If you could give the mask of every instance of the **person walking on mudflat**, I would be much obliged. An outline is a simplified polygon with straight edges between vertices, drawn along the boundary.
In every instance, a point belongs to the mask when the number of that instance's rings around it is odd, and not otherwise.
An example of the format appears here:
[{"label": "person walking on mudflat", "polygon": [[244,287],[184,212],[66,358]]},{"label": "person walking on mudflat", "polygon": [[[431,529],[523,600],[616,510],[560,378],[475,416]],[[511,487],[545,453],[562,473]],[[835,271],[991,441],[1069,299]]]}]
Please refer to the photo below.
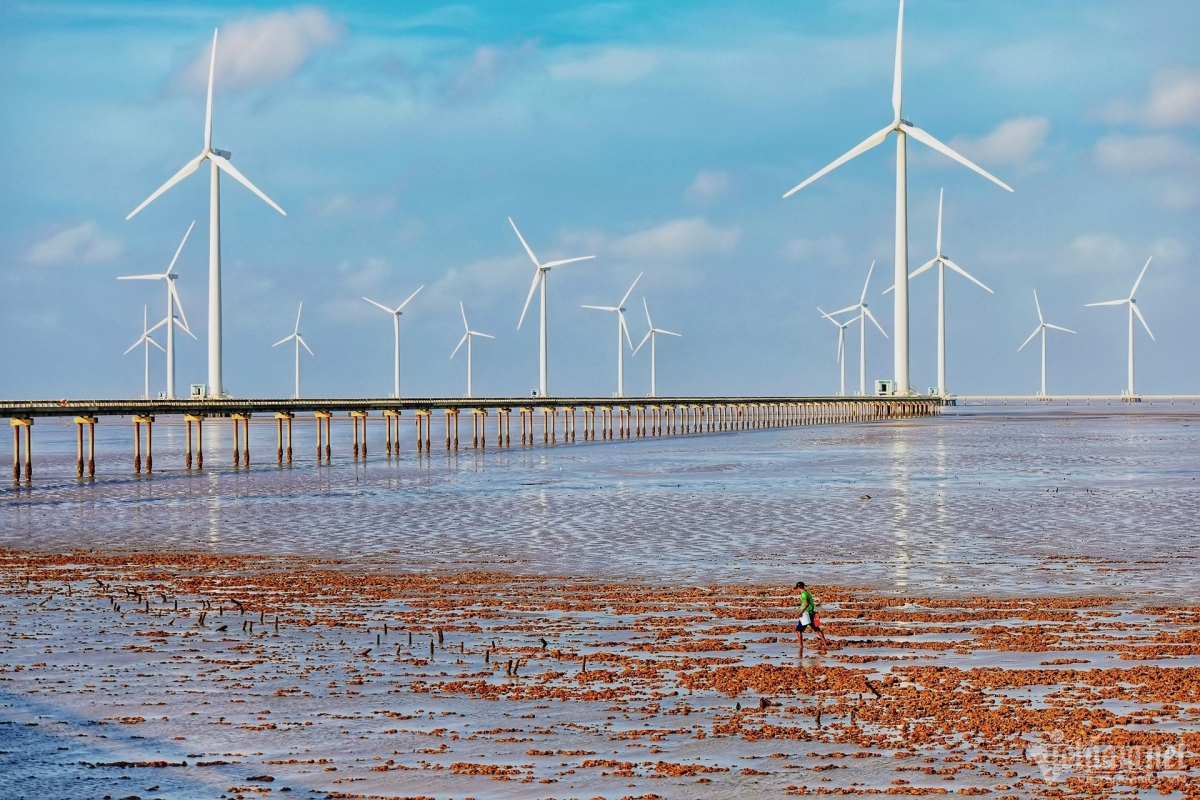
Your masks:
[{"label": "person walking on mudflat", "polygon": [[792,594],[798,594],[800,610],[800,618],[797,624],[796,629],[800,652],[800,657],[803,657],[804,647],[803,635],[805,628],[810,628],[819,635],[822,643],[827,643],[826,638],[821,628],[816,612],[815,597],[806,589],[804,581],[796,582]]}]

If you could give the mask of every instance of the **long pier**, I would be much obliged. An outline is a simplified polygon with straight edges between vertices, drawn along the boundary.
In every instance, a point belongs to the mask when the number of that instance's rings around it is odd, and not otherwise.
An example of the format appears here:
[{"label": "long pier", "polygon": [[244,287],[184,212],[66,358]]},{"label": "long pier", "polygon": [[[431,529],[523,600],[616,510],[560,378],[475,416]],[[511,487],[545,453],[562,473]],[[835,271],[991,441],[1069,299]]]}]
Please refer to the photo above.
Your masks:
[{"label": "long pier", "polygon": [[73,418],[77,435],[77,475],[95,476],[95,427],[102,417],[130,418],[134,427],[134,473],[143,472],[143,427],[145,431],[145,471],[153,473],[153,423],[160,417],[181,417],[187,426],[185,469],[203,468],[203,425],[206,420],[229,419],[233,424],[233,466],[250,466],[250,421],[256,416],[274,419],[276,431],[275,464],[293,462],[292,433],[296,415],[310,415],[316,426],[316,461],[332,460],[332,420],[339,416],[353,421],[352,457],[365,458],[368,450],[367,421],[377,414],[385,426],[384,450],[388,456],[401,454],[400,422],[408,414],[415,425],[414,450],[427,453],[433,448],[435,416],[444,415],[445,450],[460,448],[459,414],[471,414],[471,448],[484,448],[492,435],[497,447],[511,447],[513,435],[512,412],[519,413],[519,445],[550,444],[700,434],[752,429],[891,420],[937,415],[946,401],[936,397],[590,397],[306,399],[232,399],[0,401],[0,416],[9,417],[13,430],[13,480],[33,481],[32,430],[37,418]]}]

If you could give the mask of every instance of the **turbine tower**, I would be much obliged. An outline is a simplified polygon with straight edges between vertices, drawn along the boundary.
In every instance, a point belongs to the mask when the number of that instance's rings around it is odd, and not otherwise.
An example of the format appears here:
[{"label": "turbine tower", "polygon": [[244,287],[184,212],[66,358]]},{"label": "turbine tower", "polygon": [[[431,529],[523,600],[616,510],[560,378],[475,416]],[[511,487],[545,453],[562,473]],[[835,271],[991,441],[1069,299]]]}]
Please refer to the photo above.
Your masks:
[{"label": "turbine tower", "polygon": [[220,398],[224,395],[222,365],[222,312],[220,246],[220,173],[223,171],[245,186],[279,213],[286,216],[286,212],[249,181],[230,161],[232,153],[212,147],[212,107],[217,31],[214,30],[207,89],[206,112],[203,135],[203,148],[199,154],[187,163],[173,176],[131,212],[125,219],[130,219],[167,190],[195,172],[204,160],[210,161],[209,299],[208,318],[208,396]]},{"label": "turbine tower", "polygon": [[633,347],[628,331],[624,315],[625,309],[625,303],[636,285],[644,273],[639,273],[617,306],[612,307],[589,305],[582,305],[583,308],[606,311],[616,312],[618,320],[617,333],[617,341],[618,345],[617,356],[617,398],[625,398],[623,377],[624,349],[622,335],[632,351]]},{"label": "turbine tower", "polygon": [[460,302],[460,309],[462,316],[465,331],[464,335],[450,356],[452,360],[456,354],[465,342],[467,345],[467,389],[466,398],[473,398],[472,385],[472,340],[474,336],[481,336],[485,338],[494,339],[494,336],[479,332],[472,331],[469,327],[465,313],[465,308],[461,300]]},{"label": "turbine tower", "polygon": [[125,355],[137,348],[140,344],[144,346],[144,392],[143,399],[150,400],[149,379],[149,347],[152,345],[163,351],[163,347],[156,342],[150,335],[151,331],[147,326],[148,322],[148,307],[144,305],[143,326],[143,330],[142,335],[122,354]]},{"label": "turbine tower", "polygon": [[1039,325],[1018,349],[1018,353],[1040,333],[1041,337],[1041,389],[1038,396],[1047,397],[1046,378],[1046,329],[1053,329],[1073,334],[1076,332],[1066,328],[1045,322],[1036,290],[1034,290],[1035,305],[1039,320]]},{"label": "turbine tower", "polygon": [[[840,324],[834,317],[844,313],[858,311],[859,315],[847,321],[849,323],[860,321],[860,355],[859,372],[860,384],[858,392],[858,396],[866,396],[865,339],[866,332],[865,321],[869,318],[886,338],[888,337],[885,331],[869,309],[866,299],[875,261],[870,266],[858,304],[833,312],[829,315],[820,312],[836,324]],[[843,397],[845,392],[843,379],[842,393]]]},{"label": "turbine tower", "polygon": [[1146,272],[1152,257],[1147,260],[1128,297],[1124,299],[1085,304],[1089,307],[1098,306],[1128,305],[1128,387],[1126,393],[1128,397],[1136,397],[1134,379],[1134,317],[1135,314],[1153,341],[1154,337],[1136,303],[1135,295],[1140,283]]},{"label": "turbine tower", "polygon": [[936,264],[938,269],[938,395],[947,396],[945,345],[945,292],[944,288],[945,268],[948,267],[987,291],[994,294],[992,290],[942,254],[942,216],[944,193],[944,188],[939,195],[939,207],[935,257],[910,274],[909,279],[931,268]]},{"label": "turbine tower", "polygon": [[302,337],[299,328],[303,302],[299,305],[294,333],[275,343],[272,347],[276,347],[289,341],[295,341],[295,382],[294,399],[300,399],[300,363],[299,354],[301,345],[312,357],[314,354]]},{"label": "turbine tower", "polygon": [[838,341],[837,360],[840,366],[840,387],[839,396],[846,396],[845,367],[845,330],[853,323],[862,319],[864,315],[861,311],[858,315],[843,322],[838,321],[833,315],[825,312],[818,307],[817,309],[823,317],[838,327]]},{"label": "turbine tower", "polygon": [[166,271],[160,274],[121,276],[117,280],[165,280],[167,288],[167,310],[166,317],[150,330],[152,331],[165,324],[166,328],[166,366],[167,378],[166,395],[167,399],[175,399],[175,343],[174,330],[176,325],[195,340],[195,335],[190,331],[175,284],[177,276],[172,270],[195,224],[193,220],[178,247]]},{"label": "turbine tower", "polygon": [[548,371],[547,314],[547,275],[551,268],[567,264],[596,258],[594,255],[557,260],[543,264],[539,261],[521,234],[510,216],[509,222],[535,267],[535,275],[516,329],[520,329],[535,291],[540,287],[540,334],[539,357],[539,397],[548,397]]},{"label": "turbine tower", "polygon": [[894,114],[891,123],[786,193],[784,197],[788,197],[844,163],[884,142],[891,133],[896,132],[896,195],[894,284],[896,288],[894,302],[894,376],[897,394],[907,395],[910,391],[909,364],[909,308],[908,285],[907,192],[906,142],[910,137],[975,171],[1010,192],[1012,188],[944,144],[925,131],[914,126],[902,116],[902,60],[904,0],[900,0],[895,56],[892,101]]},{"label": "turbine tower", "polygon": [[632,354],[635,356],[648,339],[651,344],[651,386],[650,397],[657,397],[656,388],[656,337],[658,333],[681,338],[681,334],[662,329],[656,328],[651,319],[645,297],[643,303],[645,310],[648,326],[648,331]]},{"label": "turbine tower", "polygon": [[393,309],[364,296],[363,299],[375,306],[392,315],[394,332],[394,381],[393,398],[400,399],[400,344],[399,321],[403,308],[425,287],[422,285],[397,307]]}]

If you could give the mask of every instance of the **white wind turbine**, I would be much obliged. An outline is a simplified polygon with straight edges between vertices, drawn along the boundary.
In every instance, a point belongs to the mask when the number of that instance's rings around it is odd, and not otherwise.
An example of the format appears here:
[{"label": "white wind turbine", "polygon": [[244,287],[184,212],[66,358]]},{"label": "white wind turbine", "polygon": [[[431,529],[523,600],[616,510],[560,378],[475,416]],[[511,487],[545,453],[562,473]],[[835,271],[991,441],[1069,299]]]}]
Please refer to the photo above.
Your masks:
[{"label": "white wind turbine", "polygon": [[636,285],[644,273],[639,273],[617,306],[612,307],[589,305],[582,305],[583,308],[606,311],[616,312],[618,319],[617,330],[618,334],[617,385],[617,397],[624,398],[623,365],[624,344],[622,340],[622,335],[632,351],[633,347],[624,318],[625,303]]},{"label": "white wind turbine", "polygon": [[176,325],[195,340],[195,335],[190,331],[175,284],[178,276],[173,272],[173,268],[187,239],[195,223],[193,220],[186,232],[165,272],[160,274],[121,276],[117,280],[165,280],[167,287],[167,313],[165,319],[149,330],[152,331],[165,324],[166,328],[166,366],[167,378],[166,395],[167,399],[175,399],[175,343],[174,330]]},{"label": "white wind turbine", "polygon": [[858,315],[843,322],[838,321],[835,317],[828,313],[817,307],[822,316],[838,327],[838,346],[837,357],[840,367],[840,389],[839,396],[846,396],[845,385],[845,329],[865,316],[861,310]]},{"label": "white wind turbine", "polygon": [[465,342],[467,345],[467,390],[466,397],[470,398],[473,397],[472,386],[472,339],[476,336],[481,336],[485,338],[494,339],[494,336],[479,332],[472,331],[469,327],[465,313],[465,308],[461,300],[460,302],[460,309],[462,316],[465,331],[464,335],[450,356],[452,360],[456,354]]},{"label": "white wind turbine", "polygon": [[363,297],[366,301],[392,315],[394,331],[394,383],[393,398],[400,399],[400,342],[399,321],[403,308],[424,288],[423,284],[396,308],[390,308],[369,298]]},{"label": "white wind turbine", "polygon": [[[944,188],[939,195],[939,206],[935,257],[910,274],[910,279],[937,265],[938,269],[938,366],[937,375],[939,396],[947,396],[945,345],[945,307],[944,270],[947,266],[990,293],[995,292],[942,254],[942,217],[944,193]],[[895,287],[890,287],[886,292],[891,290]]]},{"label": "white wind turbine", "polygon": [[276,347],[289,341],[295,340],[295,386],[294,399],[300,399],[300,364],[299,353],[301,345],[312,357],[314,354],[303,339],[299,330],[300,320],[303,303],[301,301],[298,310],[296,323],[294,333],[275,343],[272,347]]},{"label": "white wind turbine", "polygon": [[643,302],[645,310],[648,326],[648,331],[637,347],[633,351],[632,355],[636,356],[636,354],[646,342],[648,339],[651,344],[651,386],[650,397],[656,397],[656,335],[663,334],[678,337],[682,337],[680,334],[663,329],[659,329],[654,326],[650,316],[645,298],[643,298]]},{"label": "white wind turbine", "polygon": [[149,347],[152,345],[163,351],[163,347],[156,342],[150,335],[152,329],[148,328],[148,307],[144,305],[143,326],[143,330],[142,334],[123,354],[127,354],[135,349],[140,345],[144,345],[144,399],[150,400],[149,379]]},{"label": "white wind turbine", "polygon": [[547,333],[547,275],[550,269],[554,267],[595,258],[595,255],[558,260],[542,264],[524,239],[511,217],[508,217],[509,222],[535,266],[536,270],[534,278],[517,327],[520,329],[535,291],[540,287],[540,334],[539,357],[539,397],[548,397],[548,369],[547,364],[548,356]]},{"label": "white wind turbine", "polygon": [[[847,324],[856,321],[860,321],[860,357],[859,370],[860,376],[859,396],[866,396],[865,337],[866,333],[865,324],[868,317],[886,338],[888,337],[885,331],[869,309],[866,299],[875,261],[870,266],[858,304],[834,312],[830,315],[820,312],[836,324],[840,324],[834,317],[844,313],[858,311],[859,315],[849,320]],[[842,396],[845,392],[843,375]]]},{"label": "white wind turbine", "polygon": [[1135,396],[1134,373],[1134,317],[1135,314],[1153,341],[1154,337],[1136,303],[1135,295],[1140,283],[1146,272],[1152,257],[1147,259],[1147,261],[1135,282],[1128,298],[1117,300],[1085,304],[1089,307],[1098,306],[1128,305],[1128,386],[1126,394],[1131,397]]},{"label": "white wind turbine", "polygon": [[842,164],[884,142],[890,133],[896,132],[896,196],[894,284],[896,288],[894,303],[894,376],[897,394],[908,394],[910,390],[909,375],[909,327],[907,209],[907,181],[906,148],[907,138],[911,137],[982,175],[1010,192],[1012,188],[944,144],[925,131],[914,126],[902,117],[902,59],[904,0],[900,0],[895,57],[892,102],[894,114],[891,123],[786,193],[786,198]]},{"label": "white wind turbine", "polygon": [[1052,329],[1074,334],[1076,332],[1066,328],[1045,322],[1036,290],[1034,290],[1035,305],[1039,319],[1039,325],[1018,349],[1018,353],[1040,332],[1041,336],[1041,389],[1038,396],[1047,396],[1046,381],[1046,329]]},{"label": "white wind turbine", "polygon": [[214,30],[207,89],[206,111],[202,151],[131,212],[125,219],[130,219],[162,194],[197,170],[203,161],[210,161],[210,204],[208,340],[208,394],[217,398],[224,395],[222,375],[222,314],[220,248],[220,200],[219,177],[222,170],[241,183],[282,215],[287,215],[284,211],[246,178],[230,163],[231,153],[212,147],[212,107],[217,31]]}]

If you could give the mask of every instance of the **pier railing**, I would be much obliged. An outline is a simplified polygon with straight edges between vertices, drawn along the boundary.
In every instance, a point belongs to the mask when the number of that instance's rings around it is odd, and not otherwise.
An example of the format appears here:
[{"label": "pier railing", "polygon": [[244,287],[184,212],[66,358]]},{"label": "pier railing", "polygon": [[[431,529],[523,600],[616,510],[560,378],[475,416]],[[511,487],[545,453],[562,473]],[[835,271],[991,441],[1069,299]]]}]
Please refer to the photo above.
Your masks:
[{"label": "pier railing", "polygon": [[945,401],[936,397],[590,397],[306,399],[229,399],[0,401],[0,416],[9,416],[13,429],[13,481],[32,481],[32,431],[36,418],[73,418],[77,431],[77,475],[95,475],[95,426],[102,417],[129,417],[134,425],[134,471],[139,474],[143,469],[142,427],[145,431],[145,472],[153,472],[153,424],[158,417],[181,417],[187,427],[185,469],[203,468],[203,427],[205,420],[230,419],[233,425],[233,466],[250,466],[250,422],[255,416],[272,418],[277,432],[276,464],[293,462],[292,432],[296,414],[311,415],[317,426],[316,460],[332,459],[332,420],[339,416],[353,421],[352,457],[366,458],[368,450],[367,421],[377,413],[385,427],[384,450],[388,456],[401,455],[401,419],[406,415],[414,419],[414,450],[427,453],[433,449],[435,416],[444,415],[445,449],[456,450],[460,447],[460,413],[471,414],[471,448],[484,448],[492,436],[497,447],[513,446],[512,411],[519,413],[519,445],[570,443],[578,441],[617,440],[823,424],[881,421],[937,415]]}]

